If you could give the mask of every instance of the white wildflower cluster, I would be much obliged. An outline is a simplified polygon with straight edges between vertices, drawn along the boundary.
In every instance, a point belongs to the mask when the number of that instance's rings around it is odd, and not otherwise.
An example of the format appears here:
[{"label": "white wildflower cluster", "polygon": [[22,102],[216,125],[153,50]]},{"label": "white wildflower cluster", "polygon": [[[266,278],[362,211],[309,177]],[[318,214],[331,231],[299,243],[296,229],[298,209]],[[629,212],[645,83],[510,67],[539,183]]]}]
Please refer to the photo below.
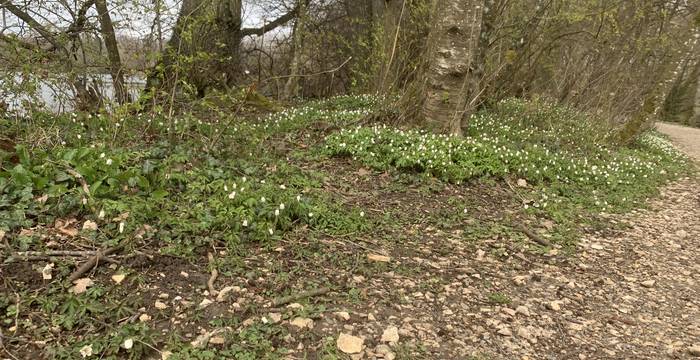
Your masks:
[{"label": "white wildflower cluster", "polygon": [[[550,183],[573,184],[612,191],[621,186],[628,187],[650,178],[663,179],[670,162],[685,161],[680,153],[667,141],[652,134],[646,134],[640,140],[641,149],[629,148],[616,148],[611,141],[611,133],[594,129],[590,122],[570,119],[571,109],[551,109],[535,118],[529,115],[500,117],[493,113],[473,115],[469,120],[469,133],[461,138],[448,135],[440,135],[418,130],[405,130],[382,126],[366,127],[362,126],[343,130],[326,138],[326,149],[329,155],[349,156],[358,161],[378,169],[396,168],[427,173],[457,183],[476,177],[513,175],[527,179],[533,183]],[[556,193],[544,193],[534,207],[545,207],[562,201]],[[595,205],[604,210],[609,206],[605,199],[596,200]],[[518,102],[507,106],[521,106]]]}]

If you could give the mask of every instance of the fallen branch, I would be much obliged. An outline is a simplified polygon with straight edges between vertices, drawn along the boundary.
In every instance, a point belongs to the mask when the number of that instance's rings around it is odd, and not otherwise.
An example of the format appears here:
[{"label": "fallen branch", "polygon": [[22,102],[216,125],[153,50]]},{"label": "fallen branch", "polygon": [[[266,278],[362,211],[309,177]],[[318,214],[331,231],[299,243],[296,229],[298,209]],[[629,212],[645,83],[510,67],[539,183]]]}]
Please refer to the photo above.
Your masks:
[{"label": "fallen branch", "polygon": [[210,266],[212,266],[211,275],[207,282],[208,289],[211,296],[215,296],[218,295],[218,291],[214,288],[214,283],[216,280],[218,276],[218,271],[216,268],[213,255],[210,253],[208,253],[208,258]]},{"label": "fallen branch", "polygon": [[274,299],[272,302],[273,307],[278,307],[302,299],[322,295],[327,293],[331,290],[325,286],[321,288],[315,289],[294,294]]},{"label": "fallen branch", "polygon": [[518,224],[515,228],[524,234],[530,239],[535,242],[545,247],[550,247],[551,245],[548,241],[543,239],[533,232],[528,229],[523,225],[522,224]]},{"label": "fallen branch", "polygon": [[107,262],[107,256],[121,249],[124,245],[120,245],[107,249],[103,251],[99,251],[86,262],[72,273],[68,279],[69,282],[73,282],[79,278],[88,271],[97,266],[98,266],[101,261]]},{"label": "fallen branch", "polygon": [[72,176],[80,183],[83,190],[88,197],[90,196],[90,191],[89,186],[83,176],[75,170],[67,166],[66,167],[66,172],[67,172]]},{"label": "fallen branch", "polygon": [[97,253],[94,251],[67,251],[55,250],[53,251],[21,251],[12,255],[17,257],[38,256],[82,256],[86,257],[93,256]]}]

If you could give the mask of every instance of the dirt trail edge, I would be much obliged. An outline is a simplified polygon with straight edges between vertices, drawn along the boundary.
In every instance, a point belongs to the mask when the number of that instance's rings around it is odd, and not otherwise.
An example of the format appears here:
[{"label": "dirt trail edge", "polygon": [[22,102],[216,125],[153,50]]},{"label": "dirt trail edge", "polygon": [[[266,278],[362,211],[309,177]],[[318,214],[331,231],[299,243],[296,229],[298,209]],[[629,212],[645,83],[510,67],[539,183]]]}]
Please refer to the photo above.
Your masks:
[{"label": "dirt trail edge", "polygon": [[[508,259],[485,243],[470,247],[453,238],[449,233],[434,234],[439,241],[429,241],[410,256],[399,258],[403,265],[422,270],[419,276],[403,276],[392,272],[369,281],[369,293],[377,296],[372,304],[369,319],[345,327],[370,336],[398,330],[394,337],[402,343],[422,343],[426,350],[425,359],[700,359],[700,207],[700,185],[697,178],[683,178],[664,187],[658,197],[650,200],[646,209],[633,211],[628,214],[610,216],[611,228],[598,232],[591,232],[581,238],[575,255],[568,256],[552,253],[539,257],[533,254]],[[660,130],[672,136],[687,151],[700,159],[700,130],[660,124]],[[371,344],[366,353],[370,359],[382,358],[380,344],[375,350]],[[382,301],[387,295],[399,291],[400,302]],[[439,287],[428,286],[431,281],[441,283]]]},{"label": "dirt trail edge", "polygon": [[700,162],[700,128],[692,128],[676,124],[657,122],[656,126],[657,130],[671,138],[677,145],[681,149],[697,161]]}]

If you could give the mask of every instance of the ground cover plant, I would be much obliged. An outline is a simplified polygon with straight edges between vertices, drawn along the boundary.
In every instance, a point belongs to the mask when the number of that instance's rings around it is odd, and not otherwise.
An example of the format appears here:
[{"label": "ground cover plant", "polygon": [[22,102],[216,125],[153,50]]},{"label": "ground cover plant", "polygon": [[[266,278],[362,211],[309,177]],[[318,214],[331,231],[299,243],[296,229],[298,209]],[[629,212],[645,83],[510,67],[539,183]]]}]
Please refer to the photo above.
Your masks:
[{"label": "ground cover plant", "polygon": [[[352,306],[361,307],[369,299],[359,278],[374,278],[389,270],[404,277],[422,273],[411,266],[384,264],[391,257],[413,259],[412,251],[441,240],[446,231],[470,247],[496,239],[504,245],[491,249],[494,256],[506,259],[514,250],[541,253],[564,246],[572,251],[578,237],[598,215],[637,207],[664,183],[690,172],[690,165],[662,136],[649,132],[628,147],[615,144],[614,130],[576,111],[542,103],[507,100],[470,118],[470,131],[462,138],[373,124],[371,114],[383,109],[385,101],[371,96],[350,96],[312,102],[273,113],[215,110],[207,118],[193,112],[172,118],[158,112],[146,115],[92,115],[42,116],[4,121],[1,126],[18,140],[14,151],[3,153],[0,177],[0,225],[3,247],[3,292],[0,296],[0,315],[4,344],[25,354],[61,359],[97,356],[104,358],[141,358],[159,353],[172,359],[279,358],[292,354],[331,359],[345,357],[324,334],[298,334],[298,326],[281,324],[321,318],[324,313]],[[303,306],[270,313],[270,299],[324,286],[335,297],[304,300]],[[485,282],[480,300],[492,307],[511,303],[509,291]],[[104,249],[117,249],[112,261],[71,278],[85,259]],[[202,347],[194,340],[211,329],[238,329],[215,336],[215,345]],[[427,354],[420,343],[395,351],[408,359]],[[547,246],[530,242],[521,225],[547,240]],[[209,284],[214,269],[220,276],[220,292]],[[430,278],[424,289],[443,286],[442,279]],[[214,293],[235,292],[234,304]],[[299,349],[297,341],[321,346]],[[368,250],[372,258],[358,256]],[[399,291],[390,296],[404,299]]]}]

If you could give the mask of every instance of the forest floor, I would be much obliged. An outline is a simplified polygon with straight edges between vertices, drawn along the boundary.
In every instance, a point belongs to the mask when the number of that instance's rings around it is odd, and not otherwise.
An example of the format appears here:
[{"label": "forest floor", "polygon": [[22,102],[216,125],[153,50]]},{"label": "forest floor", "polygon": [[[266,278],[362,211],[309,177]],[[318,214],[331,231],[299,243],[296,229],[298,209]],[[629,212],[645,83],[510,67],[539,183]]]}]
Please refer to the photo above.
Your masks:
[{"label": "forest floor", "polygon": [[[670,182],[664,181],[676,167],[662,167],[659,183],[645,180],[607,193],[587,185],[566,184],[560,207],[536,208],[544,190],[556,187],[555,180],[540,186],[515,174],[461,183],[394,169],[379,169],[355,160],[318,151],[335,129],[325,111],[309,109],[297,113],[320,117],[291,129],[255,125],[225,141],[234,155],[207,155],[206,143],[218,138],[210,134],[186,152],[167,143],[153,152],[173,151],[164,160],[141,150],[83,150],[82,143],[66,145],[85,153],[83,160],[72,160],[76,152],[45,155],[69,161],[88,181],[81,183],[67,175],[55,184],[73,184],[68,189],[35,190],[25,201],[28,221],[7,232],[0,250],[11,257],[0,263],[0,358],[15,359],[340,359],[689,359],[700,356],[700,182],[695,172],[682,172]],[[129,244],[69,282],[85,258],[68,256],[60,251],[85,252],[114,245],[114,238]],[[700,152],[700,135],[662,123],[659,128],[691,154]],[[235,231],[253,237],[222,240],[251,200],[257,212]],[[623,201],[639,192],[640,203],[613,214],[605,211],[608,202]],[[655,175],[638,161],[626,162],[613,157],[630,172],[639,171],[648,180]],[[35,157],[37,178],[59,161]],[[330,118],[348,118],[354,126],[356,111],[335,111]],[[263,234],[246,233],[254,220],[264,224]],[[98,180],[114,176],[119,185],[108,189],[107,180],[91,181],[94,171]],[[94,163],[112,165],[112,157],[118,171],[90,167]],[[276,223],[289,211],[295,219],[285,226]],[[17,256],[28,249],[52,256]],[[79,205],[87,186],[93,197]],[[142,138],[142,123],[135,123],[136,137]],[[16,170],[11,180],[22,180]]]}]

